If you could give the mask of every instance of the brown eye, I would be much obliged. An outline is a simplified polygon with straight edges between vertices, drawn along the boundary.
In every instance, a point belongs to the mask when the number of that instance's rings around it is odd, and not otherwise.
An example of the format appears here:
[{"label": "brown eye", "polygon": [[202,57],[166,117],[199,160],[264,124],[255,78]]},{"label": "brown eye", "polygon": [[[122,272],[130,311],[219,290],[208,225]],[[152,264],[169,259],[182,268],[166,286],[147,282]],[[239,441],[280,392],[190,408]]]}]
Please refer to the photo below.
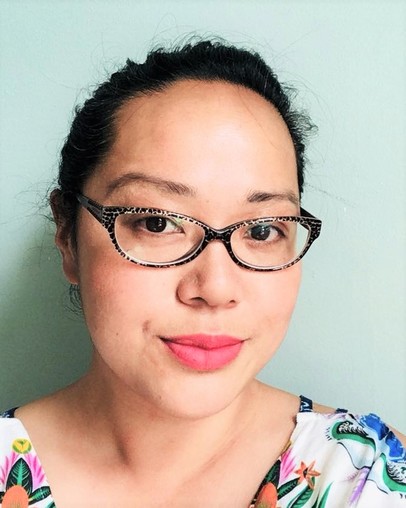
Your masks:
[{"label": "brown eye", "polygon": [[162,232],[166,229],[168,221],[168,220],[163,217],[150,217],[146,219],[145,220],[145,226],[148,231],[153,232]]},{"label": "brown eye", "polygon": [[271,224],[263,223],[265,224],[260,224],[256,225],[249,229],[248,233],[251,239],[258,241],[262,241],[271,240],[280,235],[280,231]]}]

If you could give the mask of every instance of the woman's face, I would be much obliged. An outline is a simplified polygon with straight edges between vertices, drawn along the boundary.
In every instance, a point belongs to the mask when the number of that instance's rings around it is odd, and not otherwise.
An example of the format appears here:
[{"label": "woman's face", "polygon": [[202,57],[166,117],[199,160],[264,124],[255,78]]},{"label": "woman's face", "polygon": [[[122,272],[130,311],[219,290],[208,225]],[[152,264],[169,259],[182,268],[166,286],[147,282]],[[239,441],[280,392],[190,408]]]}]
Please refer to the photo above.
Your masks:
[{"label": "woman's face", "polygon": [[[139,266],[121,257],[115,249],[105,229],[85,209],[79,211],[76,254],[65,253],[65,271],[71,281],[80,284],[85,317],[95,349],[94,367],[119,394],[134,395],[160,412],[192,417],[213,414],[230,404],[250,383],[279,346],[285,334],[297,296],[300,274],[300,264],[278,272],[256,272],[237,266],[232,260],[221,242],[213,240],[195,260],[183,265],[164,269]],[[132,100],[123,107],[117,118],[117,136],[108,157],[87,182],[83,191],[85,195],[105,205],[153,207],[186,214],[219,229],[237,221],[265,216],[298,214],[298,189],[294,148],[286,125],[273,107],[253,91],[227,83],[183,81],[168,87],[165,91]],[[232,337],[240,342],[217,353],[210,350],[228,343],[222,336]]]}]

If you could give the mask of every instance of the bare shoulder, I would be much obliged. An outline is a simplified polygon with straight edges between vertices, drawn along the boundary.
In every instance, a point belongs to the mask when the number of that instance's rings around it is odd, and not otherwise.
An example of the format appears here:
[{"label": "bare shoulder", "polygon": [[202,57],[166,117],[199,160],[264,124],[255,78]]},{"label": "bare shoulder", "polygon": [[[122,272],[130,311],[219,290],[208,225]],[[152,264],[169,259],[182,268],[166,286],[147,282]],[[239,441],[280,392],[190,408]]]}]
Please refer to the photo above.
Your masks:
[{"label": "bare shoulder", "polygon": [[327,414],[333,413],[337,410],[335,408],[317,403],[313,403],[313,410],[318,413]]},{"label": "bare shoulder", "polygon": [[63,429],[69,425],[68,421],[69,412],[65,408],[63,403],[64,393],[68,389],[63,390],[31,402],[18,408],[15,413],[15,417],[19,419],[25,427],[33,440],[37,441],[47,440],[47,436],[58,436]]},{"label": "bare shoulder", "polygon": [[273,409],[268,413],[274,415],[276,414],[282,417],[288,418],[295,422],[300,408],[300,399],[298,396],[275,387],[256,381],[260,392],[260,396],[259,400],[262,407],[268,407]]},{"label": "bare shoulder", "polygon": [[33,422],[39,420],[44,421],[44,415],[47,415],[47,418],[52,415],[52,409],[54,405],[53,398],[54,400],[54,395],[50,396],[44,397],[28,403],[18,408],[15,413],[15,416],[24,422]]},{"label": "bare shoulder", "polygon": [[[260,383],[266,400],[268,400],[268,404],[276,410],[281,413],[288,415],[295,420],[297,415],[300,411],[301,403],[301,398],[297,395],[285,391],[275,387]],[[312,402],[313,411],[317,413],[329,414],[335,412],[336,408]]]}]

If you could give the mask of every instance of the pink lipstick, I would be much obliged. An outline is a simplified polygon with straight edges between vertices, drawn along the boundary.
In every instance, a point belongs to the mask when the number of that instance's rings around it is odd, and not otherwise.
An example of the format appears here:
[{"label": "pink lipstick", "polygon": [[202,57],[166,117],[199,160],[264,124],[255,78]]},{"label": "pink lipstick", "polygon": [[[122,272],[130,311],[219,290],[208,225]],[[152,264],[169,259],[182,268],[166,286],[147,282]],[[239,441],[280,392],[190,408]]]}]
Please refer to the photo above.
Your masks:
[{"label": "pink lipstick", "polygon": [[243,344],[243,340],[233,337],[224,335],[215,335],[198,334],[194,335],[187,335],[171,337],[162,337],[163,342],[177,359],[181,363],[193,369],[203,371],[209,371],[219,369],[232,362],[238,355]]}]

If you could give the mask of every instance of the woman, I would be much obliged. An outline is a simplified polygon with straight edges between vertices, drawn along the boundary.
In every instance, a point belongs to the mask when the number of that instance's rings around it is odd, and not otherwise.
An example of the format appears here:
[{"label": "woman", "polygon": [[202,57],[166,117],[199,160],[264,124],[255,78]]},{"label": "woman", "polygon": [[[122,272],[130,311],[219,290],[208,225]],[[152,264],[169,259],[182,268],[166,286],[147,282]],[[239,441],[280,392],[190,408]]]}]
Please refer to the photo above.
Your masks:
[{"label": "woman", "polygon": [[100,86],[77,114],[62,152],[58,189],[52,192],[51,203],[57,226],[56,243],[62,255],[64,273],[71,284],[80,291],[80,300],[94,348],[91,369],[81,380],[58,393],[6,413],[0,423],[0,497],[3,506],[78,507],[169,507],[406,506],[405,452],[399,439],[375,415],[355,416],[342,410],[327,408],[256,381],[254,377],[275,352],[285,335],[300,283],[300,260],[319,234],[321,222],[300,207],[304,165],[304,137],[311,124],[293,110],[287,94],[258,55],[207,40],[168,52],[158,50],[150,53],[144,65],[131,62]]}]

